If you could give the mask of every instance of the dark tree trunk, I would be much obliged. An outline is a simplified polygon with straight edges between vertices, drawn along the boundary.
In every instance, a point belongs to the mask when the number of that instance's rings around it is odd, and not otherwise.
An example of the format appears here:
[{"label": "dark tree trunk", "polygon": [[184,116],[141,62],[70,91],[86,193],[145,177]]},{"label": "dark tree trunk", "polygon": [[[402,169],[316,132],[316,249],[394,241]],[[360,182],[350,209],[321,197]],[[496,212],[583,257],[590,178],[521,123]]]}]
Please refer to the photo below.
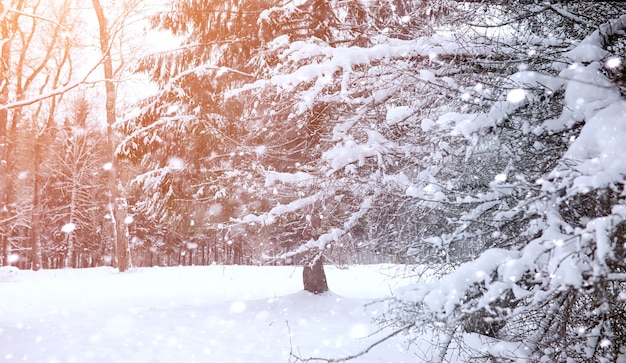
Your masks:
[{"label": "dark tree trunk", "polygon": [[320,294],[329,291],[325,274],[322,261],[322,257],[318,255],[313,262],[304,266],[303,273],[303,278],[304,290],[310,292],[314,294]]},{"label": "dark tree trunk", "polygon": [[208,264],[206,250],[207,246],[206,245],[206,240],[201,242],[201,265],[206,265]]},{"label": "dark tree trunk", "polygon": [[112,247],[114,249],[113,258],[113,266],[118,267],[120,272],[124,272],[131,266],[129,244],[126,224],[125,219],[127,215],[127,206],[122,191],[118,188],[119,172],[119,168],[117,159],[115,155],[115,145],[113,127],[117,119],[116,106],[117,95],[115,85],[113,79],[114,73],[112,60],[110,50],[110,36],[104,11],[99,0],[91,0],[97,16],[99,28],[100,40],[100,49],[104,57],[103,62],[105,81],[106,98],[105,105],[107,125],[107,152],[112,162],[112,168],[109,173],[107,185],[109,192],[109,202],[112,221],[111,231],[113,236]]},{"label": "dark tree trunk", "polygon": [[42,177],[40,174],[40,166],[42,162],[42,142],[41,137],[37,137],[35,141],[34,154],[34,167],[33,196],[32,203],[33,203],[31,219],[30,239],[31,251],[31,257],[33,261],[32,269],[36,271],[42,268],[41,239],[41,228],[40,224],[41,210],[41,191]]},{"label": "dark tree trunk", "polygon": [[[8,220],[11,216],[9,210],[14,194],[12,191],[11,160],[11,152],[15,141],[14,136],[14,131],[16,128],[14,124],[9,127],[9,114],[8,109],[4,108],[0,110],[0,247],[3,251],[0,251],[1,265],[7,266],[10,265],[9,260],[10,249],[9,234],[10,229]],[[4,14],[0,21],[0,105],[4,105],[8,103],[9,99],[9,82],[12,75],[10,67],[11,61],[11,41],[17,28],[18,23],[18,19],[24,6],[25,1],[21,0],[14,4],[12,8],[18,10],[5,14],[6,9],[4,3],[0,3],[0,12]]]}]

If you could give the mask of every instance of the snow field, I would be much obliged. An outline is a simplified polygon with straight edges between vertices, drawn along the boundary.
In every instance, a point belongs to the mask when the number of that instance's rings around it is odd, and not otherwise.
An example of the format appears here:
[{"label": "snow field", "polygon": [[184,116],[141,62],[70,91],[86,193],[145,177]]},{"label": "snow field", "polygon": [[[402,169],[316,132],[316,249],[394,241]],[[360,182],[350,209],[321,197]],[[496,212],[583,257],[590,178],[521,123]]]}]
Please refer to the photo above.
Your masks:
[{"label": "snow field", "polygon": [[[0,362],[295,362],[296,357],[339,357],[357,353],[382,336],[373,320],[384,311],[384,302],[370,304],[373,300],[387,296],[399,286],[409,283],[409,279],[390,279],[394,269],[401,268],[388,265],[356,266],[345,269],[325,267],[332,293],[316,296],[301,290],[302,267],[212,266],[153,268],[141,268],[122,274],[111,268],[23,271],[12,268],[0,268]],[[402,337],[397,337],[375,348],[356,362],[414,362],[415,356],[407,349]]]}]

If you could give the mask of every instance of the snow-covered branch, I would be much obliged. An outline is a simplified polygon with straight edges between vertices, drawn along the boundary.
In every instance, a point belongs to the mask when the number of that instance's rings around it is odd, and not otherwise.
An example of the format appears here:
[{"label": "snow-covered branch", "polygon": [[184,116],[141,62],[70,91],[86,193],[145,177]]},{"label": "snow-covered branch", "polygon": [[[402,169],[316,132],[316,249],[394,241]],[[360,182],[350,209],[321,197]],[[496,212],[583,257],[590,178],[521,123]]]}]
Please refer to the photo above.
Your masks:
[{"label": "snow-covered branch", "polygon": [[273,224],[276,220],[276,218],[288,213],[292,213],[308,206],[319,200],[319,195],[313,195],[305,198],[295,200],[285,205],[279,204],[266,213],[258,215],[250,214],[241,218],[237,218],[233,219],[233,222],[238,223],[249,224],[253,223],[263,225],[268,225]]},{"label": "snow-covered branch", "polygon": [[78,80],[70,83],[64,86],[53,89],[45,92],[37,96],[32,97],[21,101],[10,102],[0,106],[0,110],[5,110],[23,107],[31,105],[44,100],[64,94],[76,88],[89,82],[87,80],[90,76],[102,63],[103,59],[99,60],[92,68],[88,70],[84,76]]}]

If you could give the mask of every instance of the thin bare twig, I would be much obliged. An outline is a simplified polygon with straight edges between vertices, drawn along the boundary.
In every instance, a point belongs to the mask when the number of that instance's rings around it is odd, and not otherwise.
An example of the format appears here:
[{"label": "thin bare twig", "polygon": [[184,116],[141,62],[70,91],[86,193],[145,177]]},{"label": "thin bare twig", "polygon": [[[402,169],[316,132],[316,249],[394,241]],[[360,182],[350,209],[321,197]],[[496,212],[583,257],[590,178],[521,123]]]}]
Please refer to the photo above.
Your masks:
[{"label": "thin bare twig", "polygon": [[327,358],[315,357],[303,358],[290,353],[292,357],[296,358],[296,361],[307,362],[317,361],[324,362],[332,363],[345,362],[358,358],[366,354],[375,347],[399,334],[415,326],[413,322],[400,328],[385,336],[371,344],[363,350],[355,354],[339,358]]}]

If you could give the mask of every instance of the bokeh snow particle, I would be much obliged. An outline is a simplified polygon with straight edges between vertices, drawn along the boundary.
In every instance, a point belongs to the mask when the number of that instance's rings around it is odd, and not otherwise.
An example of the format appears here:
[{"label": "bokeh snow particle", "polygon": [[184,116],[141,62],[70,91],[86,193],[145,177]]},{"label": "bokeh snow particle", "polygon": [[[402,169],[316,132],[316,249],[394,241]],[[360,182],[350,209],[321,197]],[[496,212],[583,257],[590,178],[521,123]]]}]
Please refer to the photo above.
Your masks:
[{"label": "bokeh snow particle", "polygon": [[65,224],[61,229],[62,232],[65,233],[69,233],[73,232],[76,228],[76,226],[75,224],[70,222],[70,223]]},{"label": "bokeh snow particle", "polygon": [[223,207],[218,203],[214,203],[216,204],[212,204],[208,209],[208,214],[211,216],[218,216],[222,213]]},{"label": "bokeh snow particle", "polygon": [[507,175],[505,174],[499,174],[494,177],[494,178],[496,182],[505,182],[507,179]]},{"label": "bokeh snow particle", "polygon": [[265,154],[266,150],[267,149],[265,145],[260,145],[254,148],[255,152],[257,155],[261,155]]},{"label": "bokeh snow particle", "polygon": [[620,66],[622,62],[620,58],[616,57],[611,57],[613,58],[609,58],[606,62],[606,67],[612,69],[620,67]]},{"label": "bokeh snow particle", "polygon": [[110,162],[108,162],[103,165],[103,170],[107,171],[112,170],[113,166],[114,165]]},{"label": "bokeh snow particle", "polygon": [[184,169],[185,165],[185,164],[184,160],[178,157],[171,157],[168,161],[168,165],[170,169],[175,170],[180,170]]},{"label": "bokeh snow particle", "polygon": [[11,254],[8,256],[8,260],[9,264],[15,263],[18,262],[19,258],[19,255],[17,254]]},{"label": "bokeh snow particle", "polygon": [[519,103],[523,101],[526,97],[526,91],[523,89],[517,88],[519,89],[514,89],[508,92],[507,97],[507,101],[511,102],[512,103]]}]

